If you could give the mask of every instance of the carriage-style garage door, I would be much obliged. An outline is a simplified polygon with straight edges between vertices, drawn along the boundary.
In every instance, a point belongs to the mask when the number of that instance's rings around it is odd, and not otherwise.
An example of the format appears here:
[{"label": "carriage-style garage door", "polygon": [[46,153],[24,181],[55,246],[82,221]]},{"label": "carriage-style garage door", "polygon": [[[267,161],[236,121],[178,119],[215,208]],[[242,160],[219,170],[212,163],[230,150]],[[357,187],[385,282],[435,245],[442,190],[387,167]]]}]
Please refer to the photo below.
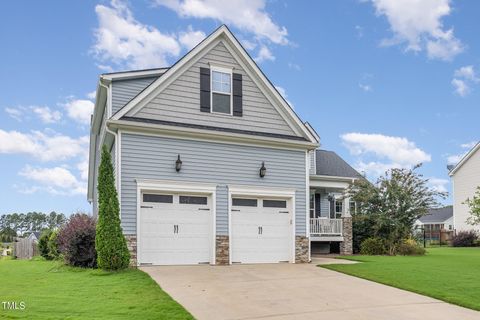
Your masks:
[{"label": "carriage-style garage door", "polygon": [[232,196],[231,216],[232,236],[231,245],[232,263],[274,263],[292,261],[293,242],[292,235],[292,217],[291,200],[286,199],[270,198],[236,197]]},{"label": "carriage-style garage door", "polygon": [[163,192],[157,193],[142,192],[141,199],[138,241],[137,245],[139,264],[170,265],[209,263],[211,259],[212,223],[212,198],[208,195],[198,195]]}]

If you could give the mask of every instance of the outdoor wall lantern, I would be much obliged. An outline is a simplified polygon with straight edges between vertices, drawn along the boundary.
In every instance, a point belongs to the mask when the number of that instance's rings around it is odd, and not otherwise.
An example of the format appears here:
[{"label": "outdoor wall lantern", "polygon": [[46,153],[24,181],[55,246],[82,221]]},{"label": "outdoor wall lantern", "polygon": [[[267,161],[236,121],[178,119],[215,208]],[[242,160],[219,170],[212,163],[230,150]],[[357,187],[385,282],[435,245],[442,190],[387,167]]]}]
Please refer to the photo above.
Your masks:
[{"label": "outdoor wall lantern", "polygon": [[175,168],[178,173],[180,171],[182,166],[182,162],[180,158],[180,155],[178,155],[178,157],[175,163]]},{"label": "outdoor wall lantern", "polygon": [[262,165],[259,171],[259,175],[262,179],[266,174],[266,170],[267,170],[265,166],[264,162],[262,162]]}]

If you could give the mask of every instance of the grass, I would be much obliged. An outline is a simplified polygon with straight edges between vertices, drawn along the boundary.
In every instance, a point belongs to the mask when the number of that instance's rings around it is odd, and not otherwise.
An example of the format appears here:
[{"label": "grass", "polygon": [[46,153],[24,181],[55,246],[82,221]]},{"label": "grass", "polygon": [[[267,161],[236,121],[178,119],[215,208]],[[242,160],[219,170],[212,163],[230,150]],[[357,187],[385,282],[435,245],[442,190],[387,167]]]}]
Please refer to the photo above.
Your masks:
[{"label": "grass", "polygon": [[326,265],[322,267],[388,285],[422,294],[448,302],[476,310],[480,310],[480,248],[428,248],[426,256],[356,256],[344,257],[345,259],[359,261],[364,263],[345,265]]},{"label": "grass", "polygon": [[[194,319],[189,313],[162,290],[146,273],[135,269],[119,272],[106,272],[99,270],[75,268],[65,266],[58,262],[39,260],[0,260],[0,318],[15,319]],[[25,310],[4,310],[1,301],[23,301],[26,306]]]}]

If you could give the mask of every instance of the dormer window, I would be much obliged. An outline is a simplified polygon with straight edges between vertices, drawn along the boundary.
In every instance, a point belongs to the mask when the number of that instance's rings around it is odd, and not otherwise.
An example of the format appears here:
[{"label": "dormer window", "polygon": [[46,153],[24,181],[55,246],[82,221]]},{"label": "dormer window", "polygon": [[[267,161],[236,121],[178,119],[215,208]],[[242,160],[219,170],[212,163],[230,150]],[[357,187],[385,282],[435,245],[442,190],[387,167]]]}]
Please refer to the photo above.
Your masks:
[{"label": "dormer window", "polygon": [[231,70],[224,68],[212,67],[211,72],[211,112],[215,113],[232,114],[232,74]]}]

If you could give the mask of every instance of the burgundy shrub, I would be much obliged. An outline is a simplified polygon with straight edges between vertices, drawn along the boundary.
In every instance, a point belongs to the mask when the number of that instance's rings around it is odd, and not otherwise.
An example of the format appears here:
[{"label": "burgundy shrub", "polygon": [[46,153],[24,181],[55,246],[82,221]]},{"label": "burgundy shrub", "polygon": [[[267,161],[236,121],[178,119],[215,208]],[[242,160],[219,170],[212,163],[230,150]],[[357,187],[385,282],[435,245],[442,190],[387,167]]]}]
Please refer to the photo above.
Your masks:
[{"label": "burgundy shrub", "polygon": [[95,244],[96,224],[96,220],[92,217],[84,213],[76,213],[71,216],[66,224],[59,231],[58,237],[59,251],[63,254],[66,264],[73,266],[86,267],[96,267],[96,255]]}]

